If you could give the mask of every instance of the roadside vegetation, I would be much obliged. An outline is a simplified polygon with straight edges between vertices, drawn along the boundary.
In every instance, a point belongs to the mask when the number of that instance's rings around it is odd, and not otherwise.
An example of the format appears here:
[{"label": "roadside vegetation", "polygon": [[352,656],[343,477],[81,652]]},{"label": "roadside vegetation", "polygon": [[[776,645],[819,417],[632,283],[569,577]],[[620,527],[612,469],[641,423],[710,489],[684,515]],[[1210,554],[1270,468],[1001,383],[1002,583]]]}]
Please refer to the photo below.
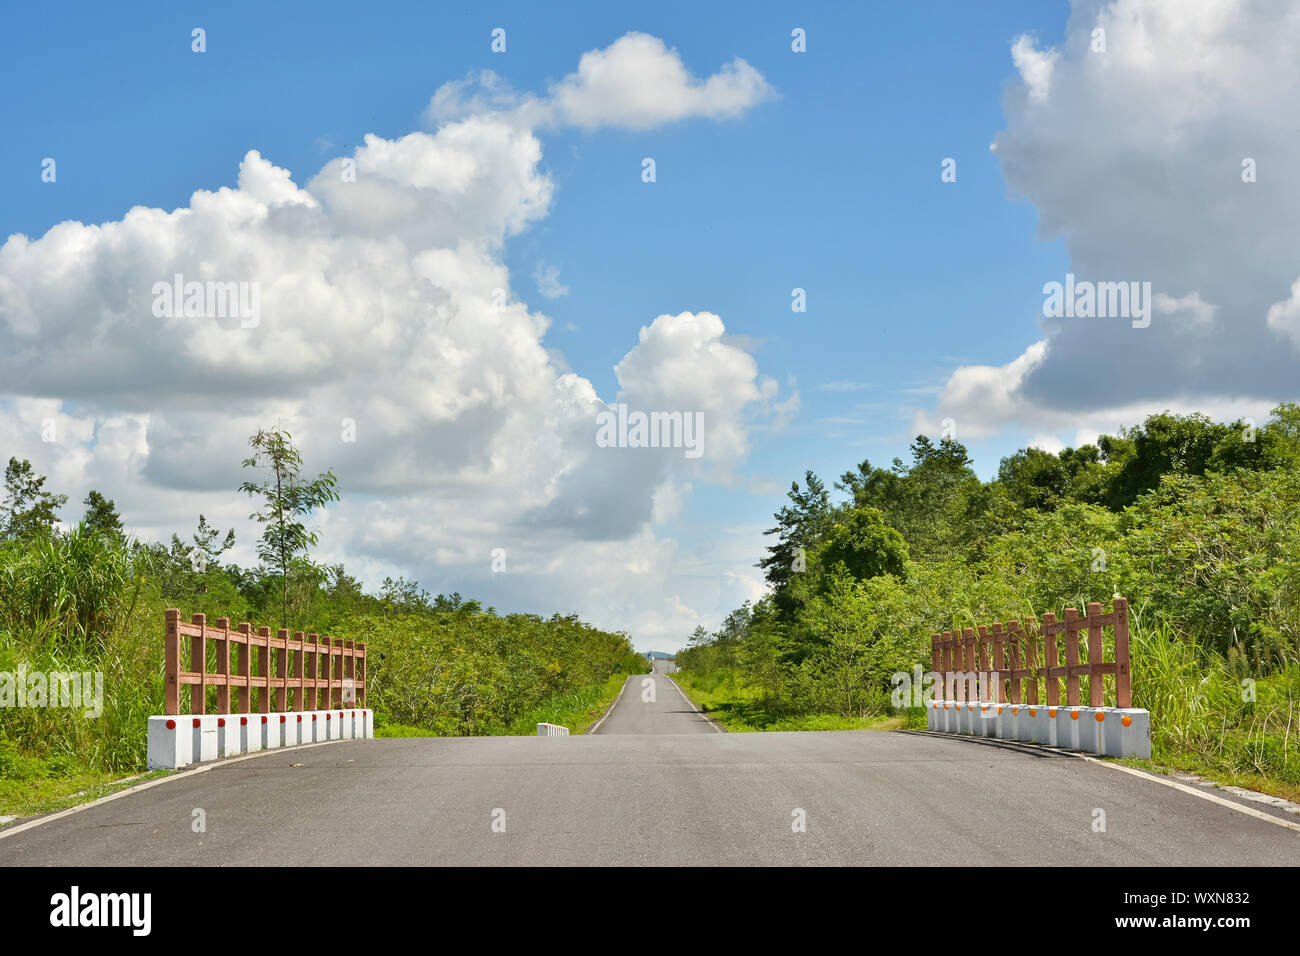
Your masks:
[{"label": "roadside vegetation", "polygon": [[1133,607],[1133,704],[1151,710],[1154,759],[1160,764],[1294,798],[1300,786],[1300,407],[1284,403],[1261,428],[1250,422],[1216,423],[1203,416],[1154,415],[1135,428],[1056,454],[1029,447],[1003,460],[996,479],[981,483],[961,442],[917,437],[910,458],[880,469],[865,460],[828,488],[812,471],[794,483],[770,533],[774,541],[759,563],[773,589],[771,596],[739,608],[712,634],[699,627],[677,657],[682,685],[729,728],[784,729],[813,720],[850,722],[892,716],[923,726],[923,711],[893,706],[891,675],[930,667],[930,636],[938,631],[1062,611],[1122,594]]},{"label": "roadside vegetation", "polygon": [[35,812],[146,770],[146,717],[164,712],[163,610],[177,606],[185,618],[197,613],[366,641],[369,654],[368,703],[376,712],[376,733],[391,735],[533,734],[540,720],[580,727],[595,720],[626,674],[650,669],[624,634],[599,631],[571,615],[502,614],[457,594],[431,596],[415,582],[387,579],[369,594],[342,566],[320,566],[309,557],[317,538],[307,525],[313,513],[338,498],[337,483],[329,472],[312,479],[300,475],[302,462],[288,434],[277,430],[254,434],[242,493],[251,497],[262,532],[258,567],[244,568],[224,559],[235,543],[234,532],[214,527],[200,514],[193,532],[165,543],[134,540],[125,535],[113,501],[97,490],[85,498],[83,517],[64,531],[56,523],[67,504],[27,462],[10,458],[0,504],[0,674],[83,672],[103,674],[102,713],[89,719],[81,708],[0,706],[0,815]]}]

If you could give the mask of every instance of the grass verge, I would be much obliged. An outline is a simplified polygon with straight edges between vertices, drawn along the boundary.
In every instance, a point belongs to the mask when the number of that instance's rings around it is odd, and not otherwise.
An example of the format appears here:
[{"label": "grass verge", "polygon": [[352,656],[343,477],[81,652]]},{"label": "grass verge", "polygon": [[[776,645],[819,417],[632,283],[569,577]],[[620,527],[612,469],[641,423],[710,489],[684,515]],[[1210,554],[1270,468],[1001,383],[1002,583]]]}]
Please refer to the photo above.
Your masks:
[{"label": "grass verge", "polygon": [[86,772],[57,777],[0,780],[0,816],[28,817],[53,812],[89,802],[131,786],[169,774],[171,771],[159,770],[128,778],[118,778],[116,774]]},{"label": "grass verge", "polygon": [[1256,773],[1226,772],[1205,762],[1186,755],[1157,755],[1151,760],[1105,758],[1135,769],[1171,776],[1180,773],[1194,774],[1221,787],[1231,786],[1262,793],[1300,803],[1300,786]]}]

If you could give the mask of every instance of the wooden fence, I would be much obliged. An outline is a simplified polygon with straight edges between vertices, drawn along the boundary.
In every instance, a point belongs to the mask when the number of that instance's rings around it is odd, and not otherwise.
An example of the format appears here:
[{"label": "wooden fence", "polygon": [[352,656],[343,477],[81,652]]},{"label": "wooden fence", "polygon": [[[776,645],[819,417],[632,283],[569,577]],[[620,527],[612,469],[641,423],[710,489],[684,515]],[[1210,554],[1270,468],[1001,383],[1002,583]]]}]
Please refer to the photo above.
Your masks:
[{"label": "wooden fence", "polygon": [[[229,618],[220,618],[208,626],[205,614],[193,614],[191,623],[183,623],[178,609],[167,609],[165,629],[165,714],[180,714],[180,686],[190,684],[190,713],[197,715],[207,713],[207,687],[216,687],[216,714],[328,710],[351,704],[365,707],[366,685],[366,644],[334,639],[280,629],[273,638],[269,627],[254,628],[246,622],[231,628]],[[188,655],[189,670],[181,670],[181,660]],[[216,645],[209,655],[209,644]]]},{"label": "wooden fence", "polygon": [[[1081,678],[1086,678],[1090,707],[1105,707],[1105,678],[1112,675],[1117,708],[1131,708],[1130,659],[1128,601],[1116,596],[1111,612],[1103,613],[1101,603],[1088,603],[1084,617],[1074,608],[1066,609],[1064,619],[1059,621],[1053,613],[1044,613],[1041,625],[1034,618],[935,634],[932,638],[932,669],[942,677],[942,693],[945,700],[1001,702],[1039,704],[1039,681],[1044,681],[1047,706],[1060,704],[1060,681],[1066,684],[1066,706],[1081,706]],[[1113,630],[1113,660],[1105,660],[1105,627]]]}]

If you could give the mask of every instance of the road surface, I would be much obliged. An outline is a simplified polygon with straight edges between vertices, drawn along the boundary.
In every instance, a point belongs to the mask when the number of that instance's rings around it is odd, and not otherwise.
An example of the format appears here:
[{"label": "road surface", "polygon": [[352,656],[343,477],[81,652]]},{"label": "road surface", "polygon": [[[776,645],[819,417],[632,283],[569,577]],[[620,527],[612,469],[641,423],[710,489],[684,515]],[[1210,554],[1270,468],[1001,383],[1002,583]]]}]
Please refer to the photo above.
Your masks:
[{"label": "road surface", "polygon": [[[653,664],[653,674],[632,676],[628,678],[616,706],[595,728],[595,733],[602,735],[626,734],[645,735],[710,734],[721,732],[721,728],[703,716],[673,681],[664,674],[666,661],[656,660]],[[652,682],[653,700],[642,700],[650,695],[643,683],[647,678]]]},{"label": "road surface", "polygon": [[[659,674],[655,703],[643,703],[635,677],[599,731],[590,736],[396,739],[353,741],[263,754],[162,783],[11,836],[0,836],[0,865],[428,865],[432,864],[751,865],[855,864],[986,865],[1295,865],[1300,859],[1300,834],[1156,783],[1076,758],[1003,742],[911,732],[716,733]],[[203,809],[207,832],[193,832],[194,810]],[[1093,832],[1098,809],[1105,812],[1105,832]]]}]

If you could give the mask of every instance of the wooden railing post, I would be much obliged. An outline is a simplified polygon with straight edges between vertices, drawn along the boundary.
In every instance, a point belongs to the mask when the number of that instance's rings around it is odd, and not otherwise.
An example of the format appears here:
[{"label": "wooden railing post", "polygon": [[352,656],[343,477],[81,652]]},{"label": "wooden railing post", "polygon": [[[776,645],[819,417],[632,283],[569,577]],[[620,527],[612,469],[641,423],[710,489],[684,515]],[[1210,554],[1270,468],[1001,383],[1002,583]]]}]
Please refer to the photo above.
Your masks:
[{"label": "wooden railing post", "polygon": [[1012,620],[1006,623],[1005,627],[1009,648],[1011,673],[1010,696],[1012,704],[1019,704],[1023,701],[1022,691],[1024,679],[1021,651],[1023,636],[1020,629],[1020,622]]},{"label": "wooden railing post", "polygon": [[953,691],[951,675],[952,671],[951,660],[952,656],[951,645],[951,632],[946,630],[941,633],[940,646],[940,671],[943,683],[942,700],[954,700]]},{"label": "wooden railing post", "polygon": [[995,673],[993,680],[993,701],[999,703],[1003,701],[1003,689],[1006,676],[1004,672],[1006,664],[1004,649],[1005,638],[1002,623],[995,622],[992,627],[993,657],[993,669]]},{"label": "wooden railing post", "polygon": [[1042,628],[1044,639],[1044,664],[1043,669],[1047,677],[1046,690],[1047,706],[1055,706],[1059,704],[1059,679],[1054,673],[1059,664],[1059,655],[1056,636],[1056,615],[1052,612],[1043,613]]},{"label": "wooden railing post", "polygon": [[1067,706],[1077,706],[1081,704],[1080,683],[1078,674],[1080,621],[1077,609],[1068,607],[1065,611],[1065,638],[1067,697]]},{"label": "wooden railing post", "polygon": [[1114,629],[1114,640],[1116,671],[1116,698],[1118,707],[1126,709],[1132,707],[1130,663],[1130,646],[1128,612],[1128,603],[1126,599],[1116,596],[1113,601],[1113,610],[1115,618]]},{"label": "wooden railing post", "polygon": [[304,632],[300,630],[293,633],[293,640],[288,655],[291,668],[292,680],[292,689],[289,693],[290,705],[291,710],[305,710],[305,679],[303,671],[304,663]]},{"label": "wooden railing post", "polygon": [[344,666],[344,679],[351,684],[352,701],[343,701],[343,703],[355,706],[356,697],[355,680],[355,642],[351,639],[345,639],[344,644],[345,653]]},{"label": "wooden railing post", "polygon": [[327,635],[320,637],[320,643],[323,649],[325,670],[324,693],[324,699],[318,701],[319,709],[324,710],[330,710],[333,706],[333,648],[331,638]]},{"label": "wooden railing post", "polygon": [[165,714],[170,715],[179,714],[179,668],[180,646],[179,623],[180,609],[170,608],[165,611],[165,647],[164,651],[165,663]]},{"label": "wooden railing post", "polygon": [[978,662],[977,670],[979,686],[979,701],[988,701],[992,700],[989,673],[988,628],[984,625],[978,625],[977,630]]},{"label": "wooden railing post", "polygon": [[249,643],[251,639],[252,628],[250,622],[241,622],[236,629],[242,635],[237,645],[237,668],[239,681],[237,695],[238,712],[245,714],[251,713],[250,700],[250,652]]},{"label": "wooden railing post", "polygon": [[222,617],[215,620],[215,627],[221,630],[222,634],[215,640],[217,653],[216,672],[219,676],[220,682],[217,687],[217,713],[224,715],[230,713],[230,681],[229,619]]},{"label": "wooden railing post", "polygon": [[1087,617],[1087,639],[1089,674],[1089,693],[1090,707],[1104,707],[1104,641],[1101,604],[1097,602],[1090,602],[1086,605]]},{"label": "wooden railing post", "polygon": [[957,679],[958,660],[962,658],[957,649],[957,635],[951,631],[944,631],[944,696],[950,700],[961,700],[962,696],[961,682]]},{"label": "wooden railing post", "polygon": [[941,658],[942,651],[940,643],[943,637],[939,634],[934,633],[931,639],[931,670],[936,675],[935,680],[938,688],[933,700],[947,699],[943,694],[943,686],[944,677]]},{"label": "wooden railing post", "polygon": [[335,676],[335,692],[336,702],[334,706],[340,707],[344,706],[343,695],[343,682],[346,677],[348,658],[347,651],[348,643],[345,639],[339,638],[334,641],[337,655],[337,668]]},{"label": "wooden railing post", "polygon": [[[1039,701],[1039,667],[1038,642],[1040,634],[1040,629],[1036,618],[1031,617],[1024,619],[1024,644],[1026,655],[1025,667],[1029,674],[1028,694],[1025,703],[1035,706]],[[1048,616],[1044,615],[1044,624]]]},{"label": "wooden railing post", "polygon": [[278,713],[288,711],[288,652],[289,632],[287,628],[280,628],[277,633],[277,644],[275,652],[276,680],[276,697],[275,708]]},{"label": "wooden railing post", "polygon": [[319,651],[319,634],[312,632],[307,635],[307,642],[304,653],[307,665],[306,676],[307,710],[318,710]]},{"label": "wooden railing post", "polygon": [[191,671],[199,674],[199,681],[191,686],[191,714],[201,715],[206,712],[207,667],[206,662],[206,616],[202,613],[194,613],[191,622],[199,628],[199,634],[191,638]]},{"label": "wooden railing post", "polygon": [[358,702],[360,706],[366,707],[366,690],[368,678],[367,655],[367,646],[365,642],[362,642],[357,645],[360,652],[360,673],[358,681]]},{"label": "wooden railing post", "polygon": [[962,680],[967,686],[965,698],[968,704],[978,700],[978,689],[971,677],[972,672],[976,671],[975,633],[973,627],[965,627],[962,632],[964,649],[963,662],[963,671]]},{"label": "wooden railing post", "polygon": [[270,630],[269,626],[259,626],[256,631],[256,650],[257,684],[257,710],[264,714],[270,712],[270,698],[271,686],[269,652]]}]

